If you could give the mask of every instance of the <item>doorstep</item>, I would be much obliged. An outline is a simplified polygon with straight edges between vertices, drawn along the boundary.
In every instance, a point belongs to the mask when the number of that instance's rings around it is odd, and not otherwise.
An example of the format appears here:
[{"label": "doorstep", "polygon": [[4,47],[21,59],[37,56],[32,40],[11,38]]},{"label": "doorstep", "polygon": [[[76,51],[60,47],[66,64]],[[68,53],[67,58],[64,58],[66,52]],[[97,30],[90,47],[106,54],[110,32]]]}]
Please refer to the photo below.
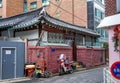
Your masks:
[{"label": "doorstep", "polygon": [[16,78],[8,79],[0,80],[0,83],[10,83],[15,82],[13,83],[17,82],[26,81],[31,79],[27,77],[19,77],[21,78]]}]

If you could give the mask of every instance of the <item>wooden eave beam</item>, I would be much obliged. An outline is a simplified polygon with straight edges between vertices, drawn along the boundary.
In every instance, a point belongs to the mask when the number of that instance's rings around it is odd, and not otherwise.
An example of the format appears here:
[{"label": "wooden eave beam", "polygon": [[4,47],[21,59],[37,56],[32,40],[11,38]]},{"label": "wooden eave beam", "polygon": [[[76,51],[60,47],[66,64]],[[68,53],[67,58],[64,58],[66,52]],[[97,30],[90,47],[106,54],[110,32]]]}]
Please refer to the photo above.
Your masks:
[{"label": "wooden eave beam", "polygon": [[45,27],[41,28],[46,31],[53,32],[61,33],[65,33],[65,31],[64,30],[60,30],[51,26],[52,27],[45,25],[41,25]]}]

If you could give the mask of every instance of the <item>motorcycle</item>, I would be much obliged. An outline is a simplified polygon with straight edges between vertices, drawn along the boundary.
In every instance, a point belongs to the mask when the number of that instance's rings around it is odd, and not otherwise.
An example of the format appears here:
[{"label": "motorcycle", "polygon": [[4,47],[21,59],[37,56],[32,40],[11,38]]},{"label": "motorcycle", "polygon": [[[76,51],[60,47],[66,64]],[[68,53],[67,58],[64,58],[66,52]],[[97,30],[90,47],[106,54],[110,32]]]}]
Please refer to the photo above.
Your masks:
[{"label": "motorcycle", "polygon": [[72,65],[69,60],[70,59],[66,58],[67,57],[63,54],[61,54],[58,59],[59,67],[59,75],[68,74],[69,74],[73,73],[73,70]]}]

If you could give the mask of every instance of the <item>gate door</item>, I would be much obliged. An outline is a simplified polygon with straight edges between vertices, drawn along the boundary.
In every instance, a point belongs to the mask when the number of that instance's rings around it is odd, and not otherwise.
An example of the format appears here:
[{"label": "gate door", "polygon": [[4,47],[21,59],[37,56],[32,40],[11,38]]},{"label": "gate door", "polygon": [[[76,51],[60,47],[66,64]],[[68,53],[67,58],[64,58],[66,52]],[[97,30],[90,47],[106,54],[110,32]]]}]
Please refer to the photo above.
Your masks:
[{"label": "gate door", "polygon": [[15,48],[2,48],[2,79],[8,79],[16,77],[15,76]]}]

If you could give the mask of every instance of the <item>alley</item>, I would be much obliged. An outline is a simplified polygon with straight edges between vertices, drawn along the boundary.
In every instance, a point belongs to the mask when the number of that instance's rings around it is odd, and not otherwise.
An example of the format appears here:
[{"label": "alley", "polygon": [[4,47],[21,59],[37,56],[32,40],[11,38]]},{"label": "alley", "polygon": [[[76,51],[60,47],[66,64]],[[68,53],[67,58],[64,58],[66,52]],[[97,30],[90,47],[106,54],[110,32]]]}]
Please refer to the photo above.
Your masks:
[{"label": "alley", "polygon": [[75,72],[72,74],[68,74],[61,76],[57,76],[50,78],[46,78],[48,79],[45,78],[43,78],[36,80],[29,81],[21,82],[18,83],[102,83],[103,81],[103,67],[99,67],[101,68],[97,68],[83,71]]}]

